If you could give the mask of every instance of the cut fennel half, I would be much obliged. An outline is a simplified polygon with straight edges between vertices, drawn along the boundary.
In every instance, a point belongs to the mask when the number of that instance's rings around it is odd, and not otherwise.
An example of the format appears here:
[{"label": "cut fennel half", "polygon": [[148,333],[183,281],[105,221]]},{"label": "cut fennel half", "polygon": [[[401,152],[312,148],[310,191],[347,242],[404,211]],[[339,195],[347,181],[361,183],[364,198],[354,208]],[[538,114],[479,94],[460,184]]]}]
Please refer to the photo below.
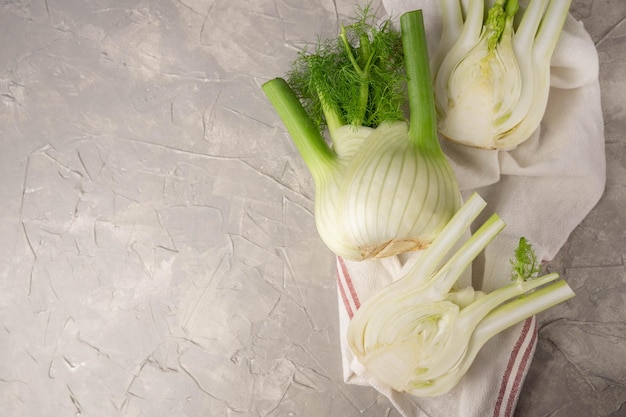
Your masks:
[{"label": "cut fennel half", "polygon": [[[431,63],[434,80],[438,119],[438,128],[441,135],[453,141],[477,148],[494,149],[511,149],[528,139],[539,127],[547,105],[550,88],[550,71],[551,59],[567,17],[571,0],[529,0],[525,9],[515,0],[497,0],[491,3],[484,0],[468,0],[466,10],[461,0],[442,0],[441,4],[443,33],[438,49]],[[485,12],[485,3],[493,5]]]},{"label": "cut fennel half", "polygon": [[507,285],[489,293],[475,291],[472,287],[454,288],[460,275],[504,227],[504,223],[495,213],[451,255],[450,253],[486,205],[485,200],[473,193],[406,275],[385,287],[361,305],[349,323],[347,335],[348,343],[359,362],[377,379],[398,391],[424,397],[438,396],[450,391],[462,378],[485,343],[496,334],[546,309],[573,297],[574,293],[564,280],[555,273],[529,278],[519,278]]}]

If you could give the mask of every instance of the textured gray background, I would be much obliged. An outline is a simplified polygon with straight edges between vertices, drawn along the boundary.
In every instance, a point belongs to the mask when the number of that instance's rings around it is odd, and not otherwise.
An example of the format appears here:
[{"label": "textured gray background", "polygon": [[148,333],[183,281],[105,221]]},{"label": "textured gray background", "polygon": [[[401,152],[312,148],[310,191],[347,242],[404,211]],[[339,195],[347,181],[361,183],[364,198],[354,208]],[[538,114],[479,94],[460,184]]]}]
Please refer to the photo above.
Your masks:
[{"label": "textured gray background", "polygon": [[[263,81],[283,73],[299,48],[321,36],[334,36],[341,21],[352,14],[353,1],[133,0],[4,0],[0,4],[0,406],[4,416],[350,416],[398,416],[386,400],[370,389],[345,385],[341,378],[333,257],[317,237],[314,226],[312,181],[259,88]],[[624,268],[626,181],[625,117],[626,87],[626,1],[574,0],[571,13],[584,22],[599,50],[608,165],[607,190],[601,201],[574,233],[550,267],[564,274],[578,295],[575,299],[542,315],[538,349],[518,406],[519,417],[565,417],[626,416],[626,273]]]}]

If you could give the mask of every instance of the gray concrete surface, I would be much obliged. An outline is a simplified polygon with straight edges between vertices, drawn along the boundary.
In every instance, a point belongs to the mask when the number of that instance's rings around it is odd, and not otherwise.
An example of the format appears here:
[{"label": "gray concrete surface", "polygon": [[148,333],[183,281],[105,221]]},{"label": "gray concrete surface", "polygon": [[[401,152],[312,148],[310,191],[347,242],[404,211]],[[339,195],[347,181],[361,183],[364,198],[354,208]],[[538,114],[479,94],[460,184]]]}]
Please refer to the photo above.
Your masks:
[{"label": "gray concrete surface", "polygon": [[[297,49],[322,33],[335,34],[338,20],[351,14],[353,1],[136,0],[8,0],[0,3],[0,412],[10,417],[95,416],[398,416],[386,399],[372,390],[342,383],[333,259],[314,232],[312,183],[289,140],[270,122],[275,116],[259,89],[261,83],[285,70]],[[517,417],[563,417],[626,416],[626,231],[626,121],[626,1],[574,0],[571,13],[583,22],[596,43],[600,58],[608,170],[606,193],[549,267],[564,274],[578,295],[575,299],[540,316],[539,346],[517,408]]]}]

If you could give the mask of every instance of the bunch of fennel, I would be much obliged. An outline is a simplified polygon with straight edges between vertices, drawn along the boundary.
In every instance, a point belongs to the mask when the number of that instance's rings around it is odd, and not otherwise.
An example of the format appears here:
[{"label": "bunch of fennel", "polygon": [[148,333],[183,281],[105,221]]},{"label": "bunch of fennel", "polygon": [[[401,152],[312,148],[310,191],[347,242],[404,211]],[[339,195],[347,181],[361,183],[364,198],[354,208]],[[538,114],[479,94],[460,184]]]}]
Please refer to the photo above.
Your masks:
[{"label": "bunch of fennel", "polygon": [[446,138],[473,147],[489,149],[510,149],[528,139],[539,126],[546,109],[550,87],[550,61],[566,20],[571,0],[530,0],[517,25],[516,15],[521,8],[517,0],[496,0],[485,15],[484,9],[486,0],[470,0],[465,11],[460,0],[441,0],[443,31],[439,47],[432,63],[434,79],[439,131]]},{"label": "bunch of fennel", "polygon": [[[455,176],[438,142],[434,98],[421,11],[410,12],[401,22],[401,34],[394,30],[388,20],[377,26],[366,8],[357,22],[343,27],[337,40],[321,42],[313,53],[301,52],[288,79],[278,78],[268,81],[261,87],[285,125],[315,182],[315,220],[320,237],[335,254],[351,260],[390,256],[427,247],[459,208],[460,196]],[[409,122],[405,120],[403,106],[407,100],[409,105]]]},{"label": "bunch of fennel", "polygon": [[469,287],[455,289],[455,284],[461,273],[504,227],[504,222],[494,213],[453,255],[447,255],[461,238],[486,204],[477,194],[473,194],[428,248],[421,255],[406,275],[385,287],[361,305],[349,324],[347,334],[348,344],[358,360],[377,379],[398,391],[422,397],[440,396],[451,390],[467,371],[484,343],[496,334],[525,319],[574,296],[573,290],[555,273],[539,276],[539,265],[528,242],[521,238],[513,270],[513,283],[486,294]]}]

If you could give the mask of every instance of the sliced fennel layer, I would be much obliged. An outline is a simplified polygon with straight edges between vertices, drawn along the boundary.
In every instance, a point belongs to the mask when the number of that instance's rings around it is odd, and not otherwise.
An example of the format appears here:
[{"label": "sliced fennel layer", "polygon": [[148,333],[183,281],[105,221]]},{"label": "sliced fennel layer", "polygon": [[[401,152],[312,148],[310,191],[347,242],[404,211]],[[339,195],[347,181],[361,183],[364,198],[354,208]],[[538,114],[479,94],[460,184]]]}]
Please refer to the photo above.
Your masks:
[{"label": "sliced fennel layer", "polygon": [[529,138],[539,126],[545,112],[550,88],[550,61],[566,19],[571,0],[530,0],[517,24],[516,15],[521,9],[517,0],[497,0],[485,15],[485,0],[469,0],[466,13],[462,12],[461,0],[443,0],[443,32],[441,44],[432,63],[440,134],[448,139],[470,146],[489,149],[510,149]]},{"label": "sliced fennel layer", "polygon": [[475,193],[459,210],[407,274],[386,287],[362,304],[351,320],[347,331],[348,344],[358,360],[367,370],[382,382],[399,391],[422,397],[431,397],[445,394],[458,383],[469,368],[482,346],[494,335],[525,319],[574,296],[573,290],[555,273],[524,280],[518,278],[510,284],[487,294],[469,287],[461,289],[455,287],[456,282],[462,272],[506,225],[496,214],[491,217],[452,255],[448,255],[485,206],[485,201]]}]

